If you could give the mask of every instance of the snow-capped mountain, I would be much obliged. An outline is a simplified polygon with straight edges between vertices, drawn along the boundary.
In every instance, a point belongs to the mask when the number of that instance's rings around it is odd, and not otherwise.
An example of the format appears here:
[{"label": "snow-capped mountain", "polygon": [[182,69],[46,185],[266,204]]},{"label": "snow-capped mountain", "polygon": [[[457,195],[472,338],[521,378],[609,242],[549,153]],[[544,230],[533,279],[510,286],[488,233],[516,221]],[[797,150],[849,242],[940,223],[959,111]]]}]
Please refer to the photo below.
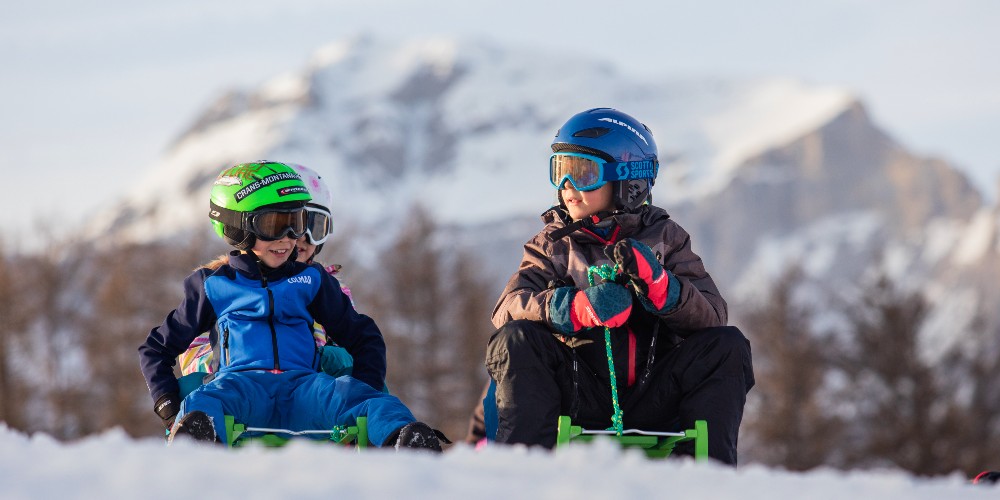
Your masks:
[{"label": "snow-capped mountain", "polygon": [[[792,141],[774,145],[765,152],[744,158],[736,176],[721,190],[692,203],[681,203],[673,209],[675,216],[693,226],[704,240],[709,240],[704,257],[723,267],[723,274],[734,276],[752,271],[745,268],[745,256],[759,254],[755,262],[773,263],[797,259],[809,270],[821,273],[836,265],[845,276],[854,276],[872,261],[873,252],[901,251],[900,245],[920,252],[906,259],[896,254],[895,270],[920,263],[934,268],[951,249],[930,244],[937,232],[961,227],[983,208],[983,200],[965,177],[940,160],[921,158],[908,152],[873,124],[861,104],[854,101],[817,129],[806,131]],[[844,259],[852,253],[869,252],[869,258]]]},{"label": "snow-capped mountain", "polygon": [[655,134],[662,164],[653,199],[692,233],[695,251],[701,254],[730,299],[752,294],[790,262],[800,262],[811,275],[849,282],[862,278],[875,262],[915,283],[928,284],[946,300],[957,285],[974,291],[998,249],[997,210],[987,207],[965,177],[942,161],[914,156],[873,123],[860,100],[848,90],[807,84],[782,78],[746,80],[660,78],[640,79],[614,64],[574,54],[516,50],[468,40],[432,39],[399,44],[363,36],[339,41],[316,51],[308,65],[295,73],[278,76],[255,90],[231,92],[206,110],[118,207],[106,214],[94,233],[142,240],[162,237],[194,228],[207,228],[207,201],[212,179],[227,165],[261,159],[301,163],[322,173],[335,192],[334,218],[369,232],[372,239],[403,220],[412,203],[421,202],[439,222],[458,229],[457,239],[482,253],[501,283],[515,268],[522,243],[540,227],[537,217],[555,198],[546,177],[549,144],[559,124],[575,113],[599,105],[619,108],[645,122]]},{"label": "snow-capped mountain", "polygon": [[[789,80],[736,81],[638,81],[607,63],[560,54],[526,53],[457,40],[427,40],[393,46],[361,36],[318,49],[309,65],[299,73],[279,76],[254,91],[230,93],[211,106],[175,143],[167,155],[149,169],[148,178],[107,216],[102,226],[137,239],[159,237],[203,221],[210,181],[223,167],[236,162],[267,159],[302,163],[332,178],[339,217],[369,224],[390,218],[415,201],[423,202],[444,223],[472,224],[540,213],[554,197],[546,178],[549,144],[558,126],[572,114],[590,107],[611,106],[630,112],[651,126],[667,164],[654,194],[669,203],[698,197],[725,186],[742,160],[828,122],[854,101],[847,91],[806,86]],[[146,229],[151,224],[160,229],[155,235]]]}]

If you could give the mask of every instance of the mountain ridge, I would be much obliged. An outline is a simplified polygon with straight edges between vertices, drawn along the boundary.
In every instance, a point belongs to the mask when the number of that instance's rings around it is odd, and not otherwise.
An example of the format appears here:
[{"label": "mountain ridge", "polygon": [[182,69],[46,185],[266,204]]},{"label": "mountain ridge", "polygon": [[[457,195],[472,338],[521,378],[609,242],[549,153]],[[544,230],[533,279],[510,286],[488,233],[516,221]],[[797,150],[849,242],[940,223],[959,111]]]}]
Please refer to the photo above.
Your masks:
[{"label": "mountain ridge", "polygon": [[[418,201],[427,199],[434,215],[449,224],[537,214],[553,198],[544,173],[549,141],[564,118],[589,107],[608,105],[632,113],[652,127],[666,161],[654,197],[671,203],[699,197],[725,185],[741,155],[764,150],[778,138],[792,138],[854,100],[843,89],[813,88],[783,78],[742,82],[714,80],[701,84],[689,80],[643,81],[622,75],[607,61],[584,61],[555,71],[549,61],[581,61],[570,55],[508,51],[485,43],[473,44],[448,39],[420,40],[395,46],[370,37],[355,37],[320,48],[301,72],[280,75],[251,91],[231,91],[209,106],[176,141],[164,157],[151,167],[148,177],[117,206],[105,212],[94,233],[142,239],[150,220],[165,235],[182,230],[202,217],[202,200],[215,173],[231,163],[267,159],[303,163],[336,181],[332,187],[340,196],[335,211],[359,216],[361,225],[373,223]],[[484,204],[472,192],[477,186],[518,186]],[[586,82],[577,94],[565,92],[567,84]],[[778,111],[782,118],[764,120]],[[676,190],[660,188],[667,185],[684,187]],[[538,167],[522,167],[527,160]]]}]

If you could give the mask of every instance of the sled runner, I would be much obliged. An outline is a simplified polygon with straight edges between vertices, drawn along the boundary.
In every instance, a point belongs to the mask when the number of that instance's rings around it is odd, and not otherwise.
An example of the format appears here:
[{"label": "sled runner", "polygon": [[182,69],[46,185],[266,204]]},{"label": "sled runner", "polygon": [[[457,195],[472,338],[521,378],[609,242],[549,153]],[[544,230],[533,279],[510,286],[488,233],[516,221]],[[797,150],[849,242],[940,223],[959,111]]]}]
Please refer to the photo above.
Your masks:
[{"label": "sled runner", "polygon": [[[232,416],[226,414],[225,419],[227,441],[226,446],[232,448],[238,448],[253,444],[261,445],[265,447],[279,447],[283,446],[293,439],[301,437],[310,438],[317,442],[331,442],[342,445],[355,447],[360,449],[369,447],[366,417],[358,417],[355,425],[321,430],[311,430],[293,431],[285,429],[254,427],[235,422]],[[318,439],[324,435],[326,439]]]},{"label": "sled runner", "polygon": [[[369,447],[369,442],[366,417],[358,417],[355,425],[339,427],[331,429],[293,431],[286,429],[255,427],[236,422],[233,416],[225,414],[226,446],[230,448],[236,448],[252,445],[258,445],[266,447],[280,447],[297,438],[309,439],[319,443],[326,443],[331,442],[346,446],[353,446],[359,449]],[[196,372],[183,376],[179,380],[182,398],[201,385],[204,379],[210,373],[202,372]]]},{"label": "sled runner", "polygon": [[707,422],[703,420],[696,420],[693,429],[688,429],[681,432],[655,432],[632,429],[623,430],[620,436],[615,430],[592,430],[573,425],[569,416],[559,416],[558,422],[556,448],[564,446],[572,442],[591,442],[598,436],[605,436],[616,441],[626,448],[641,448],[649,458],[664,458],[670,456],[677,444],[681,442],[694,441],[695,452],[694,457],[696,461],[706,461],[708,457],[708,439]]},{"label": "sled runner", "polygon": [[[607,436],[628,448],[641,448],[649,458],[665,458],[671,455],[676,445],[681,442],[694,441],[694,459],[699,462],[708,460],[708,436],[707,423],[704,419],[695,421],[694,428],[676,432],[658,432],[633,429],[624,430],[619,436],[616,430],[592,430],[573,425],[570,416],[558,416],[556,445],[557,449],[572,442],[591,442],[598,436]],[[491,380],[483,402],[484,412],[484,427],[487,442],[493,441],[496,435],[498,422],[495,394],[496,382]]]}]

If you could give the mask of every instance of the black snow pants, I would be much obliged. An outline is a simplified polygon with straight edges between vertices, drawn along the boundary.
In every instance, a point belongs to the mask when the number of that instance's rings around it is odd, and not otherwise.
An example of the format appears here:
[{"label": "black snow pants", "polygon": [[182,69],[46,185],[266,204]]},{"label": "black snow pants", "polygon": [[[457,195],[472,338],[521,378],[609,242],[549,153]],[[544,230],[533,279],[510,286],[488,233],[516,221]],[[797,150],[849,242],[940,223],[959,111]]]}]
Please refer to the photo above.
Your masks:
[{"label": "black snow pants", "polygon": [[[486,366],[497,386],[496,399],[499,420],[496,441],[502,443],[536,445],[551,448],[555,445],[558,415],[569,415],[575,424],[594,429],[610,427],[613,407],[606,360],[602,366],[595,366],[594,357],[580,356],[556,337],[546,324],[520,320],[507,323],[492,336],[487,347]],[[624,428],[636,428],[649,431],[676,431],[693,427],[695,419],[708,421],[709,456],[727,464],[736,465],[738,434],[747,393],[754,384],[749,342],[738,328],[727,326],[705,329],[692,333],[653,362],[648,383],[625,388],[622,380],[618,380],[620,406],[623,413]],[[674,453],[693,455],[693,443],[687,442],[678,445]]]}]

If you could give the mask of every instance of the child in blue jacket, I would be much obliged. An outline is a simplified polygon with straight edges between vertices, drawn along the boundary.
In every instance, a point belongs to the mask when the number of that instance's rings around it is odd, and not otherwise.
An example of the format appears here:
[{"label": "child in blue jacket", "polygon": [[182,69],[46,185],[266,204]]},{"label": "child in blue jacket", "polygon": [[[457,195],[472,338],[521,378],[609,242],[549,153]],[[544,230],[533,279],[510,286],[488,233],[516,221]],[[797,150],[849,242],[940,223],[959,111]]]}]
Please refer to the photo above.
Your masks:
[{"label": "child in blue jacket", "polygon": [[[332,191],[319,173],[303,165],[287,163],[297,173],[308,189],[311,200],[306,204],[307,222],[305,234],[296,241],[297,261],[312,264],[331,235],[333,198]],[[213,377],[218,367],[219,335],[215,329],[197,336],[189,348],[179,356],[181,393],[183,395]],[[336,377],[352,374],[353,359],[347,351],[329,340],[321,325],[314,323],[314,340],[321,353],[321,370]],[[323,268],[330,274],[337,278],[344,293],[353,304],[352,294],[339,275],[341,265],[332,265]],[[204,265],[206,269],[214,270],[229,262],[229,254],[226,253]]]},{"label": "child in blue jacket", "polygon": [[[441,450],[438,433],[416,419],[397,397],[380,392],[386,372],[385,344],[380,331],[370,318],[356,312],[336,280],[318,265],[296,262],[296,240],[306,232],[308,215],[305,206],[311,197],[299,174],[285,163],[257,162],[237,165],[222,172],[213,185],[209,214],[217,234],[238,249],[230,254],[229,262],[213,270],[201,268],[184,280],[185,296],[180,305],[168,315],[162,325],[152,329],[139,349],[141,368],[154,401],[154,411],[171,429],[171,440],[182,434],[198,440],[226,440],[223,415],[250,426],[287,428],[291,430],[324,429],[354,424],[358,416],[367,416],[369,440],[376,445]],[[221,349],[217,376],[181,400],[173,368],[177,356],[186,350],[196,336],[214,326],[219,333]],[[320,359],[313,337],[313,321],[322,325],[329,337],[349,352],[354,360],[353,375],[336,378],[318,371]]]}]

